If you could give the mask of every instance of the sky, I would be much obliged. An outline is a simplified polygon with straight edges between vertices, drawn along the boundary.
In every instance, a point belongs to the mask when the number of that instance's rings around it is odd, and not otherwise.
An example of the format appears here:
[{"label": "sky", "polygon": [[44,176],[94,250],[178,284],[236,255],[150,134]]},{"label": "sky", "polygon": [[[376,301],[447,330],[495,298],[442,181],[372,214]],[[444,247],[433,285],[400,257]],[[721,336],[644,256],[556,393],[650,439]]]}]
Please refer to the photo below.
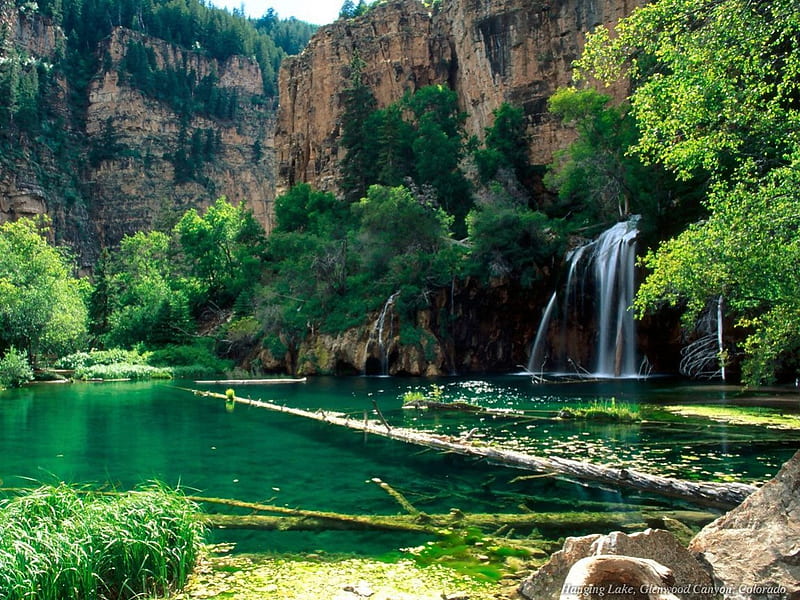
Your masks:
[{"label": "sky", "polygon": [[217,7],[231,9],[244,7],[246,16],[258,18],[264,15],[269,8],[274,8],[280,18],[288,18],[293,16],[300,20],[319,25],[331,23],[337,18],[344,0],[210,0]]}]

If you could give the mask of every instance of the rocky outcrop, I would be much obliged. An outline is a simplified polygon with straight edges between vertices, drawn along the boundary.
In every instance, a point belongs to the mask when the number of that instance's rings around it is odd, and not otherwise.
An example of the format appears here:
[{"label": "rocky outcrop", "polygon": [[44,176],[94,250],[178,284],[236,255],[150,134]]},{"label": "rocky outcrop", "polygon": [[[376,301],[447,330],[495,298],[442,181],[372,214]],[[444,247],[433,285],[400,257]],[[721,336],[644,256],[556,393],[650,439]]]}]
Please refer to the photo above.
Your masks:
[{"label": "rocky outcrop", "polygon": [[279,108],[275,139],[276,156],[278,168],[278,193],[299,182],[309,182],[317,188],[328,191],[337,190],[338,164],[344,155],[338,144],[343,106],[342,93],[348,84],[351,64],[356,55],[363,63],[363,78],[373,91],[379,106],[385,106],[401,98],[405,92],[429,85],[448,82],[453,65],[449,42],[428,10],[418,0],[399,0],[377,4],[365,17],[338,21],[319,30],[301,54],[284,60],[279,75]]},{"label": "rocky outcrop", "polygon": [[[52,220],[55,240],[73,247],[82,267],[90,268],[101,246],[115,246],[123,235],[156,227],[169,227],[188,207],[202,208],[223,195],[233,202],[244,202],[268,231],[271,227],[274,172],[272,133],[274,129],[274,101],[264,96],[261,72],[254,59],[236,56],[222,62],[119,27],[98,47],[98,70],[87,88],[84,107],[82,90],[71,89],[57,67],[65,50],[65,33],[47,18],[4,9],[0,17],[4,34],[2,51],[29,65],[32,59],[42,64],[49,75],[38,82],[48,131],[41,135],[31,135],[28,127],[2,132],[12,150],[0,156],[0,222],[46,213]],[[235,99],[235,118],[222,118],[196,111],[187,114],[133,86],[122,64],[132,41],[148,48],[155,70],[173,69],[192,74],[197,81],[213,72],[217,89]],[[198,132],[213,142],[213,152],[205,152],[202,162],[189,177],[175,177],[176,152],[191,152],[192,135]]]},{"label": "rocky outcrop", "polygon": [[800,600],[800,451],[784,465],[776,476],[736,508],[707,526],[691,541],[689,548],[713,571],[714,583],[723,591],[725,600]]},{"label": "rocky outcrop", "polygon": [[[575,538],[567,538],[562,549],[552,555],[550,561],[524,581],[520,587],[520,595],[531,600],[557,600],[570,591],[564,589],[569,572],[577,562],[584,558],[610,555],[630,557],[654,561],[671,571],[670,592],[682,600],[713,600],[717,598],[711,579],[691,553],[687,551],[673,535],[667,531],[649,529],[643,532],[628,535],[620,532],[614,532],[604,536],[598,534]],[[631,585],[622,578],[616,580],[604,579],[606,587],[602,590],[606,598],[611,597],[610,592],[617,585]],[[647,595],[633,595],[629,593],[625,598],[647,598]],[[635,591],[640,592],[637,585]]]},{"label": "rocky outcrop", "polygon": [[[105,67],[90,84],[86,128],[90,146],[107,144],[108,131],[112,131],[117,152],[93,165],[90,175],[95,219],[103,245],[114,245],[126,234],[168,223],[189,208],[207,206],[222,195],[233,203],[243,202],[268,232],[271,228],[273,190],[271,146],[272,116],[270,100],[264,97],[260,67],[254,60],[238,56],[220,62],[123,28],[116,28],[102,49]],[[198,81],[210,74],[214,75],[221,90],[235,93],[238,99],[235,120],[218,119],[202,114],[194,114],[188,119],[166,104],[156,100],[129,84],[120,65],[133,42],[152,50],[157,70],[178,69],[193,74]],[[188,180],[176,181],[175,162],[170,156],[183,149],[188,152],[188,140],[196,132],[215,136],[214,158],[204,163],[197,174]]]},{"label": "rocky outcrop", "polygon": [[[401,0],[380,4],[360,19],[341,20],[320,29],[301,55],[283,61],[279,83],[281,101],[275,140],[277,154],[279,191],[305,181],[320,189],[335,191],[342,152],[338,145],[342,111],[342,93],[348,82],[350,64],[356,52],[364,64],[365,81],[371,86],[380,107],[400,99],[404,93],[429,84],[447,83],[457,91],[461,104],[467,114],[466,131],[481,138],[492,121],[492,112],[505,101],[524,108],[531,140],[531,159],[538,164],[549,163],[553,153],[571,140],[573,135],[546,114],[546,101],[554,90],[571,82],[571,62],[579,56],[587,32],[600,24],[611,25],[644,2],[637,0],[600,0],[592,3],[581,0],[443,0],[438,11],[432,14],[417,0]],[[618,97],[625,93],[625,86],[610,90]]]}]

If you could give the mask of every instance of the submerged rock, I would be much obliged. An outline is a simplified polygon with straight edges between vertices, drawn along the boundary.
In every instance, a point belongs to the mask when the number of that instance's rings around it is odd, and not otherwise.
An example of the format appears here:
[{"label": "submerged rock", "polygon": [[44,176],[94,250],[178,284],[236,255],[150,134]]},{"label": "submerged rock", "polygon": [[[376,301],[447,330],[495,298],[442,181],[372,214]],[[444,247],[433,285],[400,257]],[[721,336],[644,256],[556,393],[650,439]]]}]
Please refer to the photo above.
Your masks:
[{"label": "submerged rock", "polygon": [[690,543],[689,549],[713,570],[714,583],[723,593],[725,600],[800,600],[800,451],[784,465],[776,476],[737,507],[704,528]]},{"label": "submerged rock", "polygon": [[[575,538],[567,538],[563,548],[552,556],[549,562],[523,582],[519,590],[522,596],[531,600],[560,600],[563,589],[571,568],[581,559],[606,555],[653,560],[670,571],[675,584],[662,591],[682,600],[715,600],[716,596],[711,579],[691,553],[686,550],[671,532],[649,529],[643,532],[628,535],[619,531],[604,536],[598,534]],[[606,598],[610,597],[608,593],[616,584],[630,585],[630,579],[621,571],[618,581],[607,578],[604,581]],[[632,596],[628,598],[648,598],[648,595]]]}]

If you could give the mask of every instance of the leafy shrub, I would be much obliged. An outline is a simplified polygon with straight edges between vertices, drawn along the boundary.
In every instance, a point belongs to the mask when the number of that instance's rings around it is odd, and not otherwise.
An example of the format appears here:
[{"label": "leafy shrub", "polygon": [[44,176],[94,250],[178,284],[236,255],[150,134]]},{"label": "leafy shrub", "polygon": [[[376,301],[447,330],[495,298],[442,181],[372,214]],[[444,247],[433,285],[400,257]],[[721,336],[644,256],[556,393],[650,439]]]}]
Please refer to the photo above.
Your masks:
[{"label": "leafy shrub", "polygon": [[0,387],[18,387],[27,382],[33,380],[33,370],[29,363],[25,352],[16,350],[12,345],[0,361]]},{"label": "leafy shrub", "polygon": [[42,487],[15,498],[0,501],[0,586],[6,600],[20,600],[34,597],[40,600],[59,600],[63,598],[110,599],[123,600],[142,597],[167,596],[170,590],[184,585],[195,564],[202,539],[202,528],[196,519],[197,507],[177,492],[158,486],[114,496],[87,495],[63,484],[57,487]]},{"label": "leafy shrub", "polygon": [[230,370],[233,365],[232,361],[221,359],[211,350],[211,344],[199,341],[191,345],[169,345],[153,351],[148,356],[148,364],[155,366],[182,367],[190,367],[207,372],[221,373]]},{"label": "leafy shrub", "polygon": [[76,369],[100,365],[109,365],[121,363],[136,365],[147,365],[150,355],[146,352],[142,352],[137,349],[130,350],[119,348],[112,348],[107,350],[93,350],[89,352],[79,352],[68,355],[61,358],[56,362],[56,367],[66,369]]},{"label": "leafy shrub", "polygon": [[167,367],[157,367],[149,365],[122,363],[117,363],[108,365],[101,364],[81,367],[75,369],[74,378],[85,380],[99,379],[103,380],[112,379],[169,379],[173,377],[173,370]]}]

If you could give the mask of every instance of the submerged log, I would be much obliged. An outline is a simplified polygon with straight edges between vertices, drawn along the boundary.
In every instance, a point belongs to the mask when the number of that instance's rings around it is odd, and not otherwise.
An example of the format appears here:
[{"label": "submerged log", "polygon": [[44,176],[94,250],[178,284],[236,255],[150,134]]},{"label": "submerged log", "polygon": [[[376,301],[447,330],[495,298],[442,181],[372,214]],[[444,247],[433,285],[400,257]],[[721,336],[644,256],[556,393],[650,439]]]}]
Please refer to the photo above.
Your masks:
[{"label": "submerged log", "polygon": [[194,382],[198,384],[217,385],[249,385],[272,384],[301,383],[305,383],[308,379],[304,377],[302,378],[272,378],[250,379],[236,379],[214,380],[197,380]]},{"label": "submerged log", "polygon": [[205,525],[212,528],[287,531],[351,530],[400,531],[438,535],[453,528],[460,529],[475,528],[485,531],[497,530],[501,526],[519,532],[548,529],[571,533],[576,530],[613,529],[636,532],[646,526],[638,513],[625,512],[615,513],[540,513],[518,514],[507,513],[489,514],[468,514],[455,510],[448,514],[392,515],[352,515],[328,513],[317,517],[303,516],[204,514],[200,517]]},{"label": "submerged log", "polygon": [[[481,444],[477,441],[451,436],[429,434],[405,428],[388,428],[375,421],[354,419],[339,413],[320,411],[314,412],[258,400],[235,397],[235,402],[343,427],[357,431],[438,450],[484,459],[493,463],[526,470],[601,484],[628,488],[668,497],[683,499],[698,505],[727,509],[735,507],[756,490],[755,486],[739,483],[698,482],[668,478],[631,469],[610,467],[559,457],[543,457]],[[225,395],[212,392],[190,390],[197,394],[225,399]]]}]

